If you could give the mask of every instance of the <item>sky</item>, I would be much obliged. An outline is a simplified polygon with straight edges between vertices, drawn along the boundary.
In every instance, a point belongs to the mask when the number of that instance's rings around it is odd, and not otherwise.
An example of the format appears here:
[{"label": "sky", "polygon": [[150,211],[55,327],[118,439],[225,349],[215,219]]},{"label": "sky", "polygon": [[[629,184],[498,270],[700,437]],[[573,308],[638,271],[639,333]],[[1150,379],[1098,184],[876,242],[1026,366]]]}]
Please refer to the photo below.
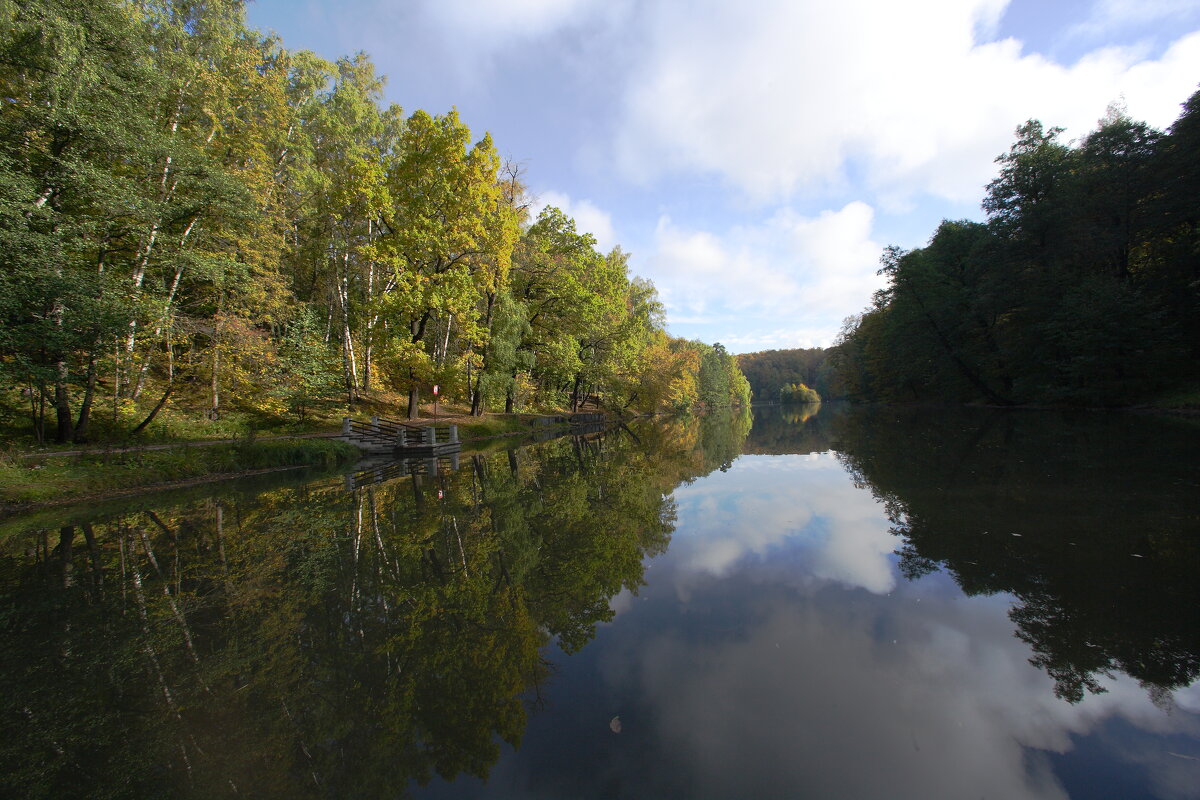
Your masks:
[{"label": "sky", "polygon": [[455,108],[477,138],[490,131],[502,155],[521,164],[537,208],[553,204],[571,215],[605,252],[617,244],[630,254],[630,271],[654,282],[666,309],[671,334],[724,344],[732,353],[831,345],[846,317],[862,311],[883,281],[875,272],[884,246],[921,247],[943,219],[983,219],[979,201],[1018,125],[1031,117],[1064,128],[1064,141],[1080,139],[1116,102],[1132,117],[1166,130],[1200,83],[1200,0],[556,0],[253,0],[247,12],[250,25],[279,35],[287,49],[308,49],[330,59],[364,50],[387,78],[386,99],[410,111],[442,113]]}]

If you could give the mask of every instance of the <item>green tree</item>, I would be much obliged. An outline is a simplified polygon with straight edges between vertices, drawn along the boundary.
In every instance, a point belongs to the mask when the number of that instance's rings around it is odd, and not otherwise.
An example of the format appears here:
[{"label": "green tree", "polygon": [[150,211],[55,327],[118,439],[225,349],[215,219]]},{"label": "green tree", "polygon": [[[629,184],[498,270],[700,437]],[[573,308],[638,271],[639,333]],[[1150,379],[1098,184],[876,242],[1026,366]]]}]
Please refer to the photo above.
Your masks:
[{"label": "green tree", "polygon": [[465,339],[476,339],[479,320],[474,316],[484,292],[505,285],[516,228],[516,213],[504,200],[498,177],[500,162],[489,134],[469,147],[470,132],[454,111],[437,118],[419,110],[405,122],[398,146],[398,153],[386,176],[392,202],[383,219],[388,233],[379,248],[389,256],[394,287],[381,302],[381,309],[393,327],[392,356],[409,393],[408,416],[417,416],[421,384],[430,383],[437,353],[428,336],[435,319],[445,323],[448,338],[450,325],[455,325]]},{"label": "green tree", "polygon": [[821,402],[821,397],[817,392],[801,382],[782,387],[779,391],[779,398],[781,403],[814,404]]},{"label": "green tree", "polygon": [[[69,3],[46,1],[4,5],[4,23],[0,32],[0,80],[6,99],[0,121],[0,223],[6,366],[36,397],[35,410],[52,397],[58,442],[86,436],[98,361],[115,333],[117,304],[108,296],[118,288],[111,273],[128,242],[127,213],[141,202],[132,176],[151,162],[158,139],[152,114],[163,84],[147,54],[146,32],[129,9],[103,0]],[[73,418],[71,389],[82,382],[90,389],[77,421]],[[35,430],[42,435],[39,413],[35,412]]]},{"label": "green tree", "polygon": [[313,309],[301,306],[294,319],[287,325],[286,332],[280,342],[279,363],[284,376],[280,383],[280,394],[288,409],[303,422],[310,411],[330,403],[335,397],[338,390],[335,361],[323,339],[320,323]]}]

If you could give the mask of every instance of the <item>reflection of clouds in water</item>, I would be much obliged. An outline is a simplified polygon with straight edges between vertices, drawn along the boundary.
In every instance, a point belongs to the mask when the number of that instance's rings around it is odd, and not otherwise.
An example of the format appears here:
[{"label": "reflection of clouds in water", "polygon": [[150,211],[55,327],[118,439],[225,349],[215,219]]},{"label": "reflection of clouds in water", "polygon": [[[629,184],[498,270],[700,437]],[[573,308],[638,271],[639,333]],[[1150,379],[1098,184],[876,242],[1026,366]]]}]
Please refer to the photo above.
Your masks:
[{"label": "reflection of clouds in water", "polygon": [[[620,595],[613,604],[638,634],[602,655],[602,671],[613,695],[640,698],[644,716],[654,721],[652,762],[663,766],[661,774],[686,775],[694,797],[952,797],[1065,798],[1067,793],[1054,771],[1054,754],[1072,752],[1077,738],[1096,733],[1108,758],[1144,769],[1158,797],[1200,799],[1200,761],[1190,761],[1196,742],[1173,756],[1156,737],[1172,734],[1200,735],[1200,684],[1175,693],[1175,713],[1168,715],[1152,704],[1145,689],[1126,676],[1102,681],[1108,691],[1073,706],[1053,696],[1053,680],[1029,663],[1030,648],[1014,636],[1006,596],[965,598],[943,575],[898,584],[891,554],[897,543],[880,505],[868,492],[855,488],[839,463],[829,456],[742,456],[727,473],[716,473],[677,490],[678,526],[669,552],[654,561],[644,605]],[[1118,719],[1146,741],[1112,740],[1108,729]],[[643,611],[654,614],[653,624],[638,623]]]},{"label": "reflection of clouds in water", "polygon": [[727,473],[716,473],[677,490],[678,522],[671,550],[671,562],[679,570],[722,576],[748,556],[766,557],[783,545],[800,552],[799,566],[808,577],[835,581],[881,594],[892,589],[896,578],[889,558],[896,544],[879,503],[867,491],[856,488],[832,453],[783,456],[742,456]]},{"label": "reflection of clouds in water", "polygon": [[1200,713],[1200,683],[1197,683],[1183,689],[1175,692],[1173,698],[1176,706],[1194,713]]},{"label": "reflection of clouds in water", "polygon": [[612,597],[609,602],[609,608],[614,612],[614,618],[632,609],[637,598],[630,589],[624,588],[621,591]]},{"label": "reflection of clouds in water", "polygon": [[[920,605],[911,597],[890,600],[828,588],[803,602],[792,592],[777,592],[766,613],[735,635],[699,641],[674,626],[637,641],[638,655],[606,672],[610,680],[635,684],[657,723],[656,744],[694,778],[702,797],[956,797],[1065,798],[1046,753],[1071,750],[1071,735],[1086,734],[1117,715],[1146,732],[1197,732],[1197,717],[1184,712],[1168,716],[1151,704],[1142,688],[1128,678],[1106,682],[1109,692],[1073,706],[1053,697],[1051,679],[1028,664],[1029,649],[1012,635],[1012,624],[990,601],[925,595]],[[1193,763],[1179,758],[1161,772],[1160,786],[1168,797],[1193,797],[1179,792]],[[728,577],[761,599],[761,581],[750,566],[745,574]],[[700,597],[719,584],[708,583],[692,595],[694,603],[728,602]],[[1157,754],[1154,770],[1171,757]]]}]

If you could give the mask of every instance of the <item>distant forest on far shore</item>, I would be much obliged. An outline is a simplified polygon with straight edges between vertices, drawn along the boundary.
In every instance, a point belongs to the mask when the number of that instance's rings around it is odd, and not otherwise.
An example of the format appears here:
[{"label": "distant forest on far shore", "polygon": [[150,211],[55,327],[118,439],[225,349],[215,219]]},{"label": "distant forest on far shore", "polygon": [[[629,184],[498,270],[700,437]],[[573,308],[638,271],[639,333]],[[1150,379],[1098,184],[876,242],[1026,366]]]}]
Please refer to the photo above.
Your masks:
[{"label": "distant forest on far shore", "polygon": [[754,402],[779,402],[780,390],[789,385],[802,383],[814,389],[823,398],[833,399],[838,392],[827,349],[819,348],[802,348],[764,351],[737,356],[738,365],[749,383]]}]

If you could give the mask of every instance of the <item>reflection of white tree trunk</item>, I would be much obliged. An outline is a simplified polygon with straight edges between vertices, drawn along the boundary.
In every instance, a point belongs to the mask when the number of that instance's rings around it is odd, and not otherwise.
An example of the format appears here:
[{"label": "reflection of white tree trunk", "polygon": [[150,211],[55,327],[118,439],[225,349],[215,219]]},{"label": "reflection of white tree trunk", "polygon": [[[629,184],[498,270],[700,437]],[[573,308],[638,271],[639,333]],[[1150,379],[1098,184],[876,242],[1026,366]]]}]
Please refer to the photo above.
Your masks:
[{"label": "reflection of white tree trunk", "polygon": [[[162,590],[173,615],[182,631],[186,647],[193,662],[198,664],[199,660],[194,647],[189,627],[173,596],[170,592],[169,583],[163,574],[148,537],[144,530],[139,527],[138,531],[144,550],[162,585]],[[172,534],[163,522],[152,512],[147,512],[152,520],[163,530],[170,535]]]},{"label": "reflection of white tree trunk", "polygon": [[157,677],[163,695],[168,707],[175,717],[182,722],[182,717],[161,667],[155,651],[151,643],[151,635],[142,580],[140,575],[140,571],[135,565],[130,571],[132,575],[141,626],[143,633],[143,651],[150,662]]},{"label": "reflection of white tree trunk", "polygon": [[[358,582],[358,569],[361,550],[362,528],[362,494],[360,490],[355,495],[355,501],[356,513],[353,527],[354,541],[354,582],[352,588],[352,601],[351,608],[360,610]],[[365,635],[361,627],[361,614],[358,618],[360,622],[359,631],[360,638]]]},{"label": "reflection of white tree trunk", "polygon": [[470,577],[462,538],[457,523],[456,517],[450,517],[457,540],[464,573],[465,576]]},{"label": "reflection of white tree trunk", "polygon": [[233,586],[229,576],[229,572],[223,540],[223,506],[218,503],[214,503],[215,517],[215,524],[214,529],[217,546],[218,556],[220,561],[225,589],[227,598],[233,596]]}]

